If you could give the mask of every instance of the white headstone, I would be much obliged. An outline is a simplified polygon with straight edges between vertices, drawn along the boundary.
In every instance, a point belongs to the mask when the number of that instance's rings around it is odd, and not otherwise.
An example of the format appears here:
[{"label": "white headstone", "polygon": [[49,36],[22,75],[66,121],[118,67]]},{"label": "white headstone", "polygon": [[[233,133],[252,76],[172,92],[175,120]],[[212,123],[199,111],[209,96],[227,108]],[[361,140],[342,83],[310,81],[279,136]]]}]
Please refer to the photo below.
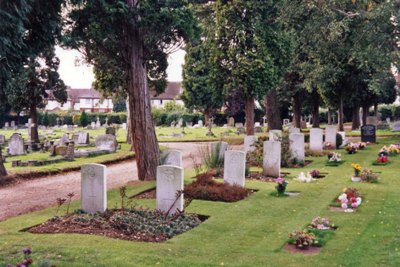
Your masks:
[{"label": "white headstone", "polygon": [[95,122],[91,122],[91,129],[95,129],[96,127],[96,123]]},{"label": "white headstone", "polygon": [[202,120],[198,120],[198,125],[199,127],[203,127],[203,121]]},{"label": "white headstone", "polygon": [[327,125],[325,131],[325,142],[329,142],[334,147],[336,147],[336,142],[337,126],[335,125]]},{"label": "white headstone", "polygon": [[180,167],[183,167],[182,162],[182,154],[180,151],[174,150],[168,150],[162,152],[162,158],[165,158],[163,165],[168,165]]},{"label": "white headstone", "polygon": [[99,164],[84,164],[81,168],[81,190],[82,206],[82,210],[83,210],[89,213],[104,212],[107,208],[107,187],[106,189],[107,181],[107,170],[106,166]]},{"label": "white headstone", "polygon": [[169,214],[175,214],[178,210],[181,211],[183,210],[184,199],[182,194],[177,198],[179,191],[183,191],[184,187],[184,176],[183,169],[179,167],[167,165],[157,166],[156,197],[157,209],[165,212],[169,212]]},{"label": "white headstone", "polygon": [[95,124],[96,128],[100,128],[101,126],[100,120],[98,116],[96,120],[96,126]]},{"label": "white headstone", "polygon": [[8,128],[10,127],[9,122],[5,122],[5,126],[3,127]]},{"label": "white headstone", "polygon": [[225,151],[228,150],[228,143],[226,142],[214,142],[212,143],[211,144],[211,151],[214,153],[218,152],[217,151],[218,148],[219,150],[219,157],[223,159],[225,154]]},{"label": "white headstone", "polygon": [[264,141],[263,154],[263,174],[272,177],[279,177],[280,175],[281,159],[281,142],[277,141],[266,141],[265,143]]},{"label": "white headstone", "polygon": [[290,148],[291,152],[293,158],[297,159],[299,161],[304,161],[305,159],[305,147],[304,134],[298,133],[293,133],[289,135],[290,144]]},{"label": "white headstone", "polygon": [[121,125],[122,129],[127,129],[127,123],[122,123],[122,127]]},{"label": "white headstone", "polygon": [[261,127],[261,126],[260,122],[255,122],[254,127]]},{"label": "white headstone", "polygon": [[24,142],[22,137],[20,134],[14,133],[10,138],[9,143],[8,141],[9,154],[12,155],[21,155],[25,154],[24,147]]},{"label": "white headstone", "polygon": [[395,121],[394,123],[393,121],[392,130],[393,131],[400,131],[400,121]]},{"label": "white headstone", "polygon": [[323,150],[323,130],[319,128],[311,128],[310,131],[310,145],[309,147],[311,151],[319,151],[319,152]]},{"label": "white headstone", "polygon": [[111,152],[115,152],[117,149],[118,144],[117,143],[116,138],[114,135],[110,134],[103,134],[105,135],[100,135],[96,137],[96,139],[95,144],[97,149],[103,150],[107,150]]},{"label": "white headstone", "polygon": [[289,134],[297,133],[301,133],[299,128],[291,127],[289,129]]},{"label": "white headstone", "polygon": [[11,127],[13,127],[14,129],[15,125],[15,121],[11,121]]},{"label": "white headstone", "polygon": [[258,140],[258,136],[245,136],[244,139],[244,146],[245,152],[251,152],[255,150],[254,143]]},{"label": "white headstone", "polygon": [[280,130],[270,130],[269,133],[269,140],[272,141],[280,141],[282,137],[282,131]]},{"label": "white headstone", "polygon": [[245,183],[245,169],[246,157],[246,153],[241,151],[230,150],[225,152],[224,167],[224,182],[225,182],[231,185],[235,185],[235,184],[239,186],[244,187]]}]

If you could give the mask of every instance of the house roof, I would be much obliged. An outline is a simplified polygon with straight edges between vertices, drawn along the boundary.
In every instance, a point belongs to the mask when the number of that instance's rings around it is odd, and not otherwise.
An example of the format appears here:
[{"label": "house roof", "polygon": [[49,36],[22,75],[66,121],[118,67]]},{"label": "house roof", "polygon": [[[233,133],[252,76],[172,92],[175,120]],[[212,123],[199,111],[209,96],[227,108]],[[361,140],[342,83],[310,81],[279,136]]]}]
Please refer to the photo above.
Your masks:
[{"label": "house roof", "polygon": [[167,100],[180,99],[180,95],[183,91],[183,90],[181,86],[181,82],[168,82],[167,87],[166,87],[164,92],[159,95],[158,96],[154,90],[152,90],[150,91],[150,95],[152,100]]},{"label": "house roof", "polygon": [[67,89],[68,97],[70,99],[74,101],[75,102],[79,100],[80,99],[100,99],[101,97],[100,93],[97,91],[91,88],[89,89],[75,89],[69,88],[71,89]]}]

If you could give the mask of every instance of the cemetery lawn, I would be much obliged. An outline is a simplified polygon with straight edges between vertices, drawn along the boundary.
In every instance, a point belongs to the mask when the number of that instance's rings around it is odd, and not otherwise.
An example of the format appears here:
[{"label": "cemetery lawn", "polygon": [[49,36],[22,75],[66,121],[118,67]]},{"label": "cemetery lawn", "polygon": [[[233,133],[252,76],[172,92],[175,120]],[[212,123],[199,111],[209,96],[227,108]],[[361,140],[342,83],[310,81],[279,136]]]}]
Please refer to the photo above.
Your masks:
[{"label": "cemetery lawn", "polygon": [[[96,156],[77,158],[73,161],[68,161],[64,160],[58,163],[40,166],[12,167],[11,162],[14,160],[20,160],[24,161],[33,160],[44,160],[51,159],[49,152],[42,153],[40,152],[35,152],[24,155],[18,156],[7,157],[6,161],[5,166],[10,175],[20,175],[29,173],[29,175],[33,176],[38,175],[42,173],[52,173],[72,170],[79,169],[82,164],[93,163],[105,163],[116,162],[128,159],[132,159],[134,157],[134,153],[130,149],[130,144],[121,144],[121,150],[117,150],[117,153],[105,154]],[[59,156],[55,158],[63,158]]]},{"label": "cemetery lawn", "polygon": [[[97,236],[70,234],[30,234],[19,230],[44,222],[55,215],[56,207],[16,217],[0,223],[0,266],[21,260],[21,250],[29,245],[34,250],[32,257],[35,263],[46,257],[58,266],[243,266],[400,266],[400,199],[399,194],[400,182],[399,173],[400,156],[391,158],[392,164],[385,166],[371,166],[371,162],[375,159],[379,148],[384,144],[397,143],[399,139],[388,138],[379,140],[381,144],[370,146],[354,155],[347,155],[343,149],[339,151],[346,162],[338,167],[325,167],[326,157],[310,158],[313,162],[304,169],[283,169],[284,172],[290,172],[289,178],[298,176],[299,172],[315,169],[328,173],[326,177],[310,184],[303,184],[289,179],[288,191],[301,191],[300,195],[294,197],[278,198],[271,195],[275,188],[275,184],[252,181],[246,181],[246,187],[260,190],[243,201],[232,203],[211,202],[195,200],[188,207],[187,212],[211,216],[198,227],[163,243],[131,242]],[[282,249],[291,231],[304,228],[316,216],[329,217],[339,228],[318,255],[291,254]],[[364,196],[364,201],[355,213],[330,212],[328,207],[332,200],[347,186],[357,187]],[[352,162],[360,163],[364,167],[381,172],[381,180],[378,184],[358,183],[351,182]],[[154,186],[155,182],[136,182],[128,187],[128,195],[132,195]],[[108,207],[112,208],[120,206],[119,190],[108,191]],[[136,204],[151,208],[155,207],[155,200],[136,200]],[[185,174],[187,183],[191,182],[194,173],[186,170]],[[73,202],[73,209],[80,208],[79,202]]]}]

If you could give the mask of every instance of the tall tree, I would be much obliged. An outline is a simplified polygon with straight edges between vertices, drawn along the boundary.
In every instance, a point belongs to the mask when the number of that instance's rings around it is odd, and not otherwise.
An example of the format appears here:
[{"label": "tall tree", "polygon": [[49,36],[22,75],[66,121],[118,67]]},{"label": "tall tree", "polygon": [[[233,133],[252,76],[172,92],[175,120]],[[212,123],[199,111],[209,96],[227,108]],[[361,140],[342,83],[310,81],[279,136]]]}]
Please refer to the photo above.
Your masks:
[{"label": "tall tree", "polygon": [[219,81],[223,80],[222,87],[218,90],[226,93],[240,90],[244,98],[246,119],[247,135],[254,135],[254,117],[255,99],[262,100],[269,90],[275,89],[279,82],[282,63],[285,59],[284,54],[284,40],[281,29],[281,25],[277,21],[277,17],[279,10],[279,1],[264,1],[262,5],[257,1],[246,1],[242,0],[234,1],[228,1],[218,0],[214,2],[213,9],[216,15],[214,39],[214,48],[212,50],[214,61],[217,65],[218,74],[213,77]]},{"label": "tall tree", "polygon": [[172,1],[132,0],[95,0],[91,1],[79,0],[70,0],[68,3],[70,8],[66,44],[83,52],[87,61],[105,71],[116,71],[123,82],[121,86],[125,89],[128,96],[132,133],[132,141],[136,155],[136,160],[138,168],[138,175],[140,180],[153,180],[156,176],[156,168],[160,160],[160,154],[151,113],[150,98],[148,83],[148,79],[159,81],[155,85],[165,86],[167,55],[181,45],[184,40],[192,36],[195,32],[195,21],[186,1],[180,0]]}]

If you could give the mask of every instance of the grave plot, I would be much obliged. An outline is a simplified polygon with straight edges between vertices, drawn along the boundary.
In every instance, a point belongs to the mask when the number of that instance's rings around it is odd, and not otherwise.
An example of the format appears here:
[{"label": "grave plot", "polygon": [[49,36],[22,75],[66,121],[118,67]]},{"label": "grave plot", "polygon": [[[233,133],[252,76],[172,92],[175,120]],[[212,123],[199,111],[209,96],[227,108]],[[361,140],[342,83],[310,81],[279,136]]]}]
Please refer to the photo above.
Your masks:
[{"label": "grave plot", "polygon": [[364,198],[361,194],[357,189],[352,187],[348,187],[343,190],[343,192],[333,199],[333,200],[328,208],[332,211],[344,212],[349,213],[355,212],[363,202]]}]

